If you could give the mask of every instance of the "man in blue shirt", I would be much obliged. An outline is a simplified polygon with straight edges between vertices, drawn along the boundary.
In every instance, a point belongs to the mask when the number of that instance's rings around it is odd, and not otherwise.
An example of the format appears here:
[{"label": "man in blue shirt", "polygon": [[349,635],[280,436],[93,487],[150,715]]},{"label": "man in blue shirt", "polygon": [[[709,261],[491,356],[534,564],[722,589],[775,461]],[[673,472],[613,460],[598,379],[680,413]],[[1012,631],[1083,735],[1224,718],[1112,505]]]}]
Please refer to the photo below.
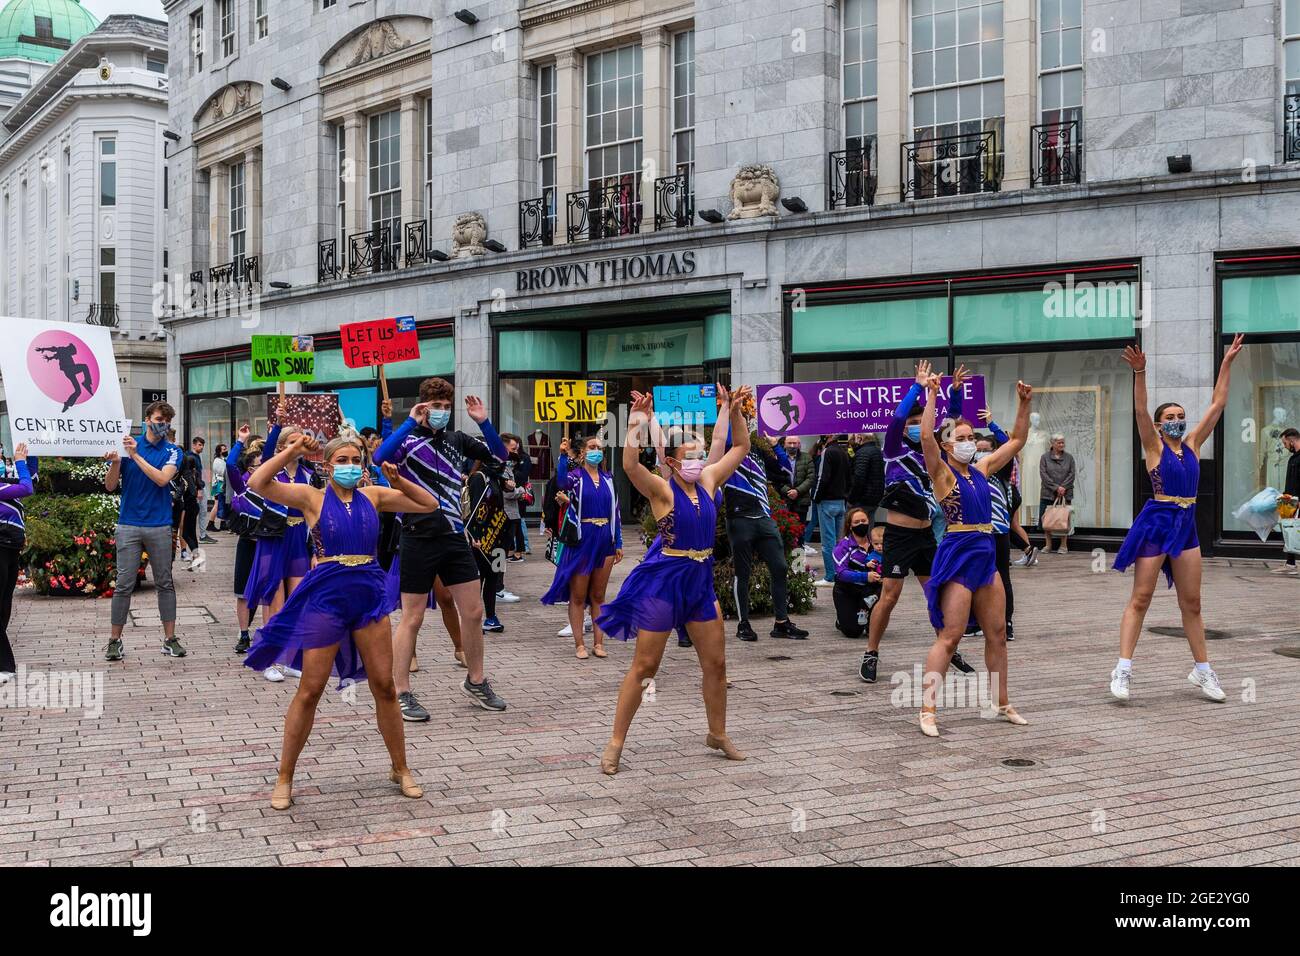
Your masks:
[{"label": "man in blue shirt", "polygon": [[110,465],[104,484],[109,492],[122,488],[116,538],[117,577],[111,608],[111,638],[106,651],[106,661],[120,661],[123,657],[122,631],[126,622],[143,552],[147,552],[158,597],[159,612],[164,631],[163,654],[173,657],[184,657],[187,653],[175,636],[176,602],[172,573],[173,554],[171,481],[178,472],[182,456],[181,449],[166,438],[176,411],[167,402],[154,402],[146,409],[143,433],[139,439],[127,435],[123,440],[125,459],[115,451],[105,455]]}]

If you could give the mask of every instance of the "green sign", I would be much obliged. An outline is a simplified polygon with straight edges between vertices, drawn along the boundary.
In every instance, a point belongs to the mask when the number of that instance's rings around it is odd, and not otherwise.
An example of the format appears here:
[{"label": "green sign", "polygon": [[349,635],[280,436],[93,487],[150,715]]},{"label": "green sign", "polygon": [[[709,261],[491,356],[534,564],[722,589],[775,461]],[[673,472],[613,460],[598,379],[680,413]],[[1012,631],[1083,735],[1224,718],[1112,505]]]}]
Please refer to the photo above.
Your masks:
[{"label": "green sign", "polygon": [[312,336],[266,335],[253,335],[251,345],[252,377],[254,382],[309,382],[313,380],[315,367],[314,340]]}]

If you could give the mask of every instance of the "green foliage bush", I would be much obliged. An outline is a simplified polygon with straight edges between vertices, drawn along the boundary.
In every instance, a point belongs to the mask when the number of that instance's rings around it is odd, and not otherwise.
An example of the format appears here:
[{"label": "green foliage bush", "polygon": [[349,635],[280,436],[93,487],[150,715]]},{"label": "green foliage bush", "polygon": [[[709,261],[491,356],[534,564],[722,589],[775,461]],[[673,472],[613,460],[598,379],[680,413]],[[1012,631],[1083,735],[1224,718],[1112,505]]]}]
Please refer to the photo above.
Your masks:
[{"label": "green foliage bush", "polygon": [[117,495],[105,493],[103,483],[104,463],[75,461],[54,458],[40,460],[36,482],[37,493],[23,500],[25,514],[26,544],[22,557],[28,579],[40,595],[111,595],[116,576],[115,535],[119,500]]}]

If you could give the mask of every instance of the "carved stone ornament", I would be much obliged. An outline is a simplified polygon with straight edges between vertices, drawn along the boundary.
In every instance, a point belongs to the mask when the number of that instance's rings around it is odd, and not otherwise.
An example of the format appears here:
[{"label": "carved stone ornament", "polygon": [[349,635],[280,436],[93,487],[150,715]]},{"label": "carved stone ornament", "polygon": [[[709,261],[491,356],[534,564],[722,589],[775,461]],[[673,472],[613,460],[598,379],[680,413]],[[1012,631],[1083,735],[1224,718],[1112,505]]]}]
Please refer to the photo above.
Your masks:
[{"label": "carved stone ornament", "polygon": [[356,40],[352,56],[346,65],[353,67],[370,61],[410,46],[410,41],[403,38],[389,20],[382,20],[374,23],[363,32]]},{"label": "carved stone ornament", "polygon": [[260,92],[249,82],[237,82],[227,86],[213,97],[210,107],[210,122],[215,123],[260,103]]},{"label": "carved stone ornament", "polygon": [[779,180],[773,169],[765,164],[744,164],[731,183],[731,198],[733,205],[727,219],[745,219],[768,215],[777,216],[775,204],[780,192]]},{"label": "carved stone ornament", "polygon": [[464,258],[486,254],[486,250],[483,244],[487,237],[487,228],[485,219],[481,214],[475,212],[462,214],[457,218],[452,231],[452,258]]}]

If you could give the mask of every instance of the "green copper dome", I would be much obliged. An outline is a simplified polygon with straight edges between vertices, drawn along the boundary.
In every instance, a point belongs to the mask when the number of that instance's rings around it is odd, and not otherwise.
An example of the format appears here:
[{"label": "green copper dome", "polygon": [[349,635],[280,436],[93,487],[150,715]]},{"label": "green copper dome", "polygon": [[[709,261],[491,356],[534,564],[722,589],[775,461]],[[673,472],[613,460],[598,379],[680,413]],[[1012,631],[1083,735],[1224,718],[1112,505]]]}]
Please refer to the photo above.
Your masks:
[{"label": "green copper dome", "polygon": [[97,27],[98,20],[75,0],[9,0],[0,11],[0,59],[15,57],[54,64],[71,45]]}]

